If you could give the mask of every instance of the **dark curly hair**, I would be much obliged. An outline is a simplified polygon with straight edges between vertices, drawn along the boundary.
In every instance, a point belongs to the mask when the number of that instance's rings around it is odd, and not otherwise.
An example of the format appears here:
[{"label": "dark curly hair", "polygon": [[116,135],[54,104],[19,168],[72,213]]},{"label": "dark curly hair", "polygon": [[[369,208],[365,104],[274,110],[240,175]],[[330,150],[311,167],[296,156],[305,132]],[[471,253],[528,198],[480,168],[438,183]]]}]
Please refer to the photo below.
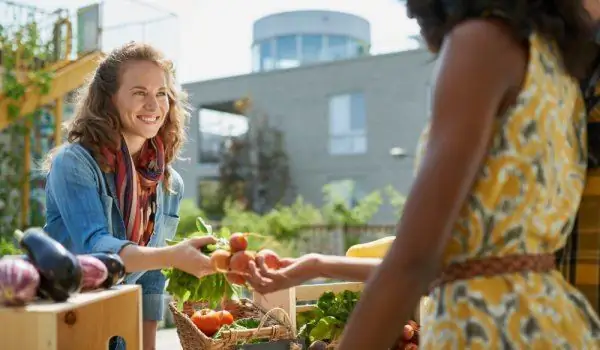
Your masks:
[{"label": "dark curly hair", "polygon": [[459,23],[468,19],[481,18],[500,18],[511,28],[516,38],[527,40],[533,29],[546,38],[555,42],[560,50],[566,71],[575,77],[582,78],[587,74],[591,63],[595,59],[597,51],[593,41],[593,23],[581,0],[407,0],[408,17],[417,19],[421,28],[421,32],[431,51],[436,52],[440,50],[444,36],[452,30]]}]

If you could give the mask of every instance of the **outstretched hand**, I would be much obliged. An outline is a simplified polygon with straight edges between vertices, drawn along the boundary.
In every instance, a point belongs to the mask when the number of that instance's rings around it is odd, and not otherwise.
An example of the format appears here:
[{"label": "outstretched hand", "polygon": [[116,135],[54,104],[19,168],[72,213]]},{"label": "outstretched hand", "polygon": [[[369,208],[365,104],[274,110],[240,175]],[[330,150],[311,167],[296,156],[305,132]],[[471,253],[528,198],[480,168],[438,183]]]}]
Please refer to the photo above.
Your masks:
[{"label": "outstretched hand", "polygon": [[311,279],[318,277],[318,272],[317,267],[319,258],[317,254],[311,254],[295,259],[280,259],[280,268],[276,270],[267,267],[263,258],[257,257],[256,261],[251,261],[249,265],[250,273],[246,278],[248,283],[258,292],[262,294],[266,294],[285,289],[297,286]]},{"label": "outstretched hand", "polygon": [[210,262],[210,258],[201,252],[200,249],[205,246],[216,243],[216,239],[212,236],[205,236],[201,237],[195,237],[187,239],[171,247],[173,260],[173,267],[193,275],[199,278],[212,274],[216,272]]}]

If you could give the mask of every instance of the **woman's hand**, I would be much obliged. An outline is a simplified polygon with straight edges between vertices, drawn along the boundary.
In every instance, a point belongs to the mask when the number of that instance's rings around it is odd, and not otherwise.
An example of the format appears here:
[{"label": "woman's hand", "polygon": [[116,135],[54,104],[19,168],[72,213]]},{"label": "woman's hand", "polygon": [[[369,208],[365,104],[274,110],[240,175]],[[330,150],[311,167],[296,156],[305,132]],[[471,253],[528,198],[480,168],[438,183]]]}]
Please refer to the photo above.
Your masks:
[{"label": "woman's hand", "polygon": [[279,290],[291,288],[301,284],[304,282],[319,276],[318,269],[320,256],[317,254],[309,254],[296,259],[284,259],[280,260],[281,268],[277,270],[270,269],[265,264],[264,260],[260,257],[256,258],[256,263],[253,261],[250,262],[250,274],[246,278],[249,284],[258,292],[262,294],[268,294]]},{"label": "woman's hand", "polygon": [[211,236],[206,236],[202,237],[193,237],[170,247],[169,246],[170,251],[169,254],[171,258],[170,265],[178,269],[193,275],[199,278],[216,272],[210,262],[210,258],[201,252],[200,249],[205,246],[216,243],[216,239]]}]

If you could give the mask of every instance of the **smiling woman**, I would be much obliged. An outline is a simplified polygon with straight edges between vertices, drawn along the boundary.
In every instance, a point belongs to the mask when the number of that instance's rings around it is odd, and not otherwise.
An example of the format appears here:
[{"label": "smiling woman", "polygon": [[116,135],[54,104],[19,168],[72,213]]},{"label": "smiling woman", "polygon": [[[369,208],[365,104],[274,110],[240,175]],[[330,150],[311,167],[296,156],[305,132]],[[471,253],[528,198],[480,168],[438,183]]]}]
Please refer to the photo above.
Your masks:
[{"label": "smiling woman", "polygon": [[[207,257],[200,253],[199,248],[215,241],[210,238],[193,239],[170,247],[165,247],[165,240],[174,237],[179,220],[178,214],[183,192],[182,178],[170,165],[180,150],[184,137],[184,122],[186,117],[185,96],[175,85],[172,64],[151,46],[131,43],[114,50],[100,63],[92,79],[81,95],[75,117],[68,127],[68,143],[52,151],[47,160],[46,204],[47,208],[45,231],[71,251],[78,253],[108,252],[120,254],[128,273],[124,283],[141,284],[143,296],[144,349],[154,349],[157,323],[162,317],[165,279],[159,269],[174,267],[199,277],[214,272]],[[123,349],[124,345],[119,338],[113,338],[110,345],[110,349]]]}]

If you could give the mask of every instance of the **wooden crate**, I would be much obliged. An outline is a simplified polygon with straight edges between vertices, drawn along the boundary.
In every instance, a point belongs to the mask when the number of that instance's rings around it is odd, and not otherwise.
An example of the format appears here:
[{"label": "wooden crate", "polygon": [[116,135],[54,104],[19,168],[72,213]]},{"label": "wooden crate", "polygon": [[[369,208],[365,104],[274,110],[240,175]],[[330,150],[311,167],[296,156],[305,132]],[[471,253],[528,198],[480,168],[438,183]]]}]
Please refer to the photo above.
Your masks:
[{"label": "wooden crate", "polygon": [[57,350],[108,349],[108,342],[110,338],[117,335],[124,338],[128,350],[142,349],[142,329],[141,290],[139,285],[121,285],[110,289],[77,294],[64,303],[55,303],[43,301],[33,303],[24,307],[12,308],[0,307],[0,348],[4,350]]},{"label": "wooden crate", "polygon": [[[297,313],[306,311],[316,307],[314,303],[324,292],[331,292],[338,293],[345,290],[356,291],[362,291],[364,284],[359,282],[340,282],[338,283],[324,283],[320,284],[304,285],[289,289],[280,291],[263,296],[255,292],[253,298],[256,303],[266,309],[278,307],[283,309],[290,315],[293,326],[296,327],[296,319]],[[420,304],[415,312],[414,320],[420,324],[420,316],[423,312],[423,308],[427,306],[427,297],[423,297]],[[303,303],[308,302],[308,304],[302,305],[298,305],[299,302]]]}]

